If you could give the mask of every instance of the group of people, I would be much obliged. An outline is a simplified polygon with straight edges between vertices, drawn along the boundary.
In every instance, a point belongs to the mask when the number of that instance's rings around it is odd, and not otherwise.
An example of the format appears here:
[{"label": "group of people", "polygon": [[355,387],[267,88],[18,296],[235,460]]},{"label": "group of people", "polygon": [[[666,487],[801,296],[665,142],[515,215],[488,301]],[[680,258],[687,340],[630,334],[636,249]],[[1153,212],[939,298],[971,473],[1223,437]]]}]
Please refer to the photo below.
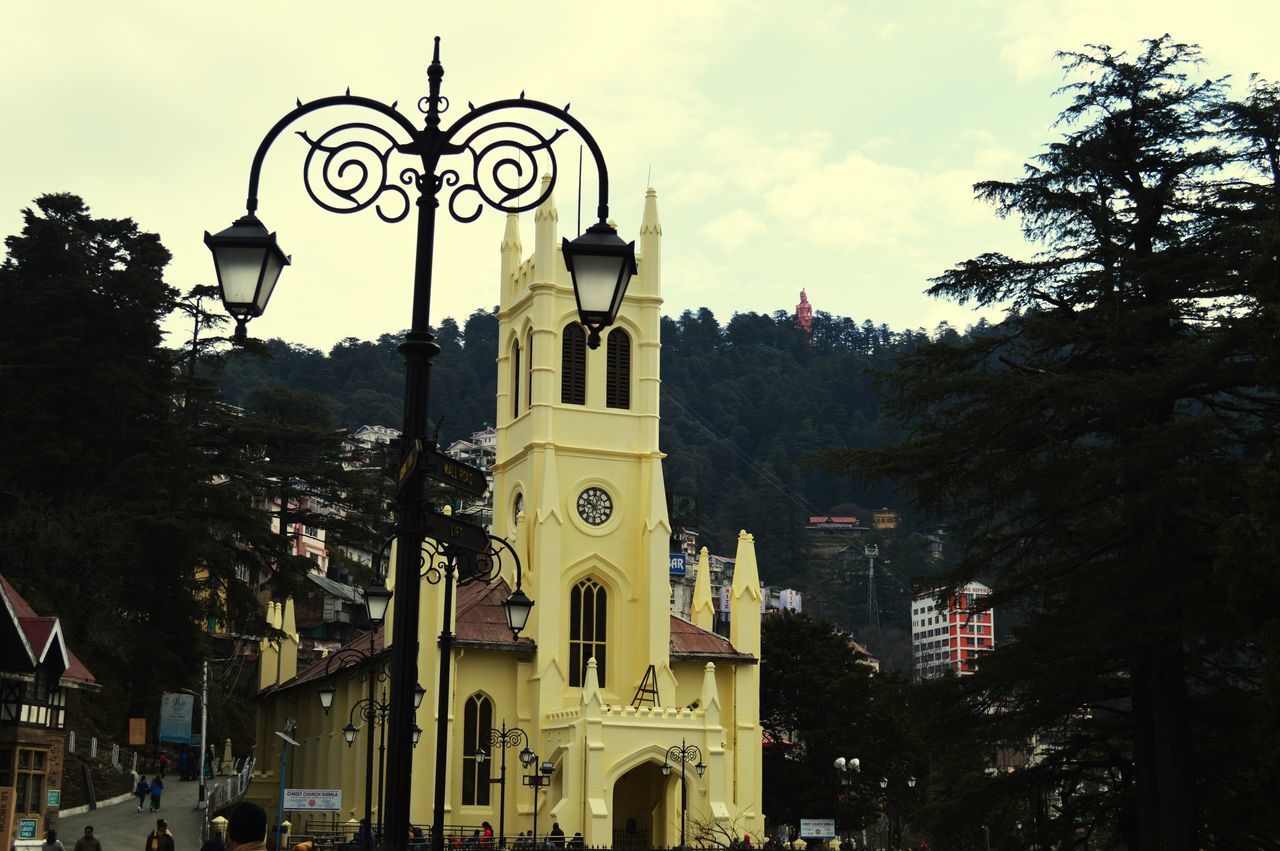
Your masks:
[{"label": "group of people", "polygon": [[155,812],[160,809],[162,795],[164,790],[163,773],[157,773],[150,782],[146,779],[145,775],[140,775],[134,789],[134,794],[138,799],[137,813],[141,813],[148,797],[150,797],[150,811]]},{"label": "group of people", "polygon": [[[75,842],[74,851],[102,851],[101,842],[95,837],[93,826],[86,826],[82,836]],[[42,847],[42,851],[66,851],[62,842],[57,839],[57,831],[49,828],[46,832],[46,837]]]}]

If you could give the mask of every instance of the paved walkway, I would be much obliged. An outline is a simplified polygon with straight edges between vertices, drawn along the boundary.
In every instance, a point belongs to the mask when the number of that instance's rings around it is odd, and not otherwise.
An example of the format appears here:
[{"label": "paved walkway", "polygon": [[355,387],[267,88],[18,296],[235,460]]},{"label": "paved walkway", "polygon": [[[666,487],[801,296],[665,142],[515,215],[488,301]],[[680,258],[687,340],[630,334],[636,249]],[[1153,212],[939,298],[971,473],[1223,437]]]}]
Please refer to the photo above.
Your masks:
[{"label": "paved walkway", "polygon": [[149,830],[154,829],[157,817],[165,818],[175,841],[175,851],[200,851],[201,812],[196,809],[199,784],[194,781],[181,782],[171,775],[166,781],[160,812],[153,814],[146,805],[141,813],[137,813],[137,799],[72,816],[59,817],[59,839],[69,851],[81,836],[86,825],[92,825],[104,851],[144,851]]}]

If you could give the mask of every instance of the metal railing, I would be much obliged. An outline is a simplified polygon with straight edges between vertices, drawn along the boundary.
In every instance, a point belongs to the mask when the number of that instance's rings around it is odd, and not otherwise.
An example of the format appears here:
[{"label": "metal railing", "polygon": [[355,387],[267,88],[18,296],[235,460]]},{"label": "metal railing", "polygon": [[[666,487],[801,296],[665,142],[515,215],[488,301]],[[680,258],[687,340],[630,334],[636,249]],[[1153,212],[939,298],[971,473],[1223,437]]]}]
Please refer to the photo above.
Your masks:
[{"label": "metal railing", "polygon": [[210,818],[240,800],[248,787],[255,763],[252,758],[247,758],[243,762],[237,761],[233,762],[233,773],[229,776],[208,784],[206,796],[206,814]]}]

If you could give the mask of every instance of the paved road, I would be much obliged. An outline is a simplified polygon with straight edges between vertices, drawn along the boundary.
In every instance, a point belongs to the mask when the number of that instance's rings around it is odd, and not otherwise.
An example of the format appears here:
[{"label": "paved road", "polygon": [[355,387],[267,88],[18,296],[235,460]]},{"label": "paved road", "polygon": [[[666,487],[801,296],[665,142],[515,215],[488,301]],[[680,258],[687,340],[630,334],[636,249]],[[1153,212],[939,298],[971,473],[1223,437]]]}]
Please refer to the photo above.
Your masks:
[{"label": "paved road", "polygon": [[144,851],[146,837],[159,816],[165,818],[175,841],[175,851],[200,851],[201,813],[196,808],[199,784],[195,781],[181,782],[171,775],[166,781],[160,813],[152,814],[147,806],[138,814],[136,797],[127,802],[77,815],[59,817],[59,838],[70,851],[86,825],[92,825],[104,851]]}]

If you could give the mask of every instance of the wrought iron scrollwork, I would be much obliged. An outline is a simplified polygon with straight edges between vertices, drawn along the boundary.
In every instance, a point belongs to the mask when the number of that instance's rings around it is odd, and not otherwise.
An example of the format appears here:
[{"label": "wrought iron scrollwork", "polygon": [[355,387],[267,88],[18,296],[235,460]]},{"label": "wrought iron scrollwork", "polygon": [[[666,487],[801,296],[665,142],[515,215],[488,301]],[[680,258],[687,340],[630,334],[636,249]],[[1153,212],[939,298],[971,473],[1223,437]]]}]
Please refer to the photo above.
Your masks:
[{"label": "wrought iron scrollwork", "polygon": [[305,130],[297,133],[310,147],[303,166],[304,186],[313,201],[325,210],[340,213],[352,213],[373,207],[380,218],[388,223],[402,221],[413,207],[405,187],[416,186],[422,174],[412,167],[402,168],[394,180],[391,160],[401,143],[386,129],[367,122],[348,122],[327,130],[314,140]]},{"label": "wrought iron scrollwork", "polygon": [[514,570],[518,586],[521,567],[519,558],[511,544],[501,537],[489,535],[487,548],[479,552],[471,552],[428,539],[423,542],[423,555],[420,560],[420,576],[430,584],[437,584],[448,574],[454,574],[458,586],[476,582],[488,583],[497,578],[508,561],[514,562]]},{"label": "wrought iron scrollwork", "polygon": [[[500,212],[517,213],[536,208],[550,196],[557,173],[557,163],[553,145],[566,131],[563,127],[547,134],[523,122],[502,119],[473,129],[456,142],[460,153],[469,155],[471,180],[463,183],[456,170],[449,171],[455,178],[448,186],[458,184],[449,195],[448,210],[457,221],[465,223],[476,220],[486,204]],[[551,180],[545,188],[539,189],[539,180],[542,173],[551,174]]]}]

